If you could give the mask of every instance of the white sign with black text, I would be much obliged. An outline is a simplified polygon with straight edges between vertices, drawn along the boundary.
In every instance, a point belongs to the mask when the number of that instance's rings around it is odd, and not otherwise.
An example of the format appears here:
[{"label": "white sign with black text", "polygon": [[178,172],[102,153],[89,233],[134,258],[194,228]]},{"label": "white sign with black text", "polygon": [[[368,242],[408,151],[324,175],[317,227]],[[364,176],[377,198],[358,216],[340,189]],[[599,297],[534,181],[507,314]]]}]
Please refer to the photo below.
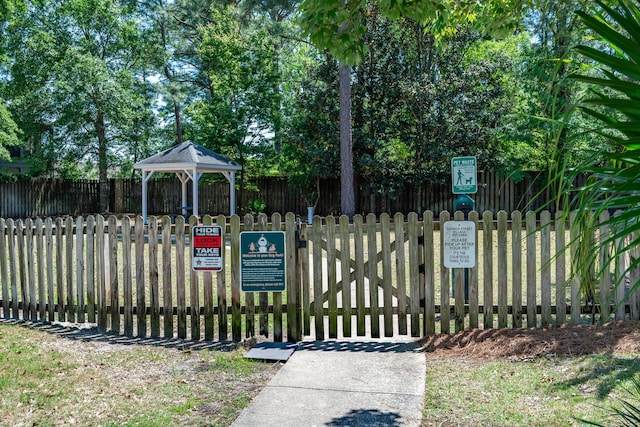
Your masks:
[{"label": "white sign with black text", "polygon": [[448,268],[473,268],[476,264],[476,227],[474,221],[448,221],[444,223],[443,235],[444,251],[444,265]]}]

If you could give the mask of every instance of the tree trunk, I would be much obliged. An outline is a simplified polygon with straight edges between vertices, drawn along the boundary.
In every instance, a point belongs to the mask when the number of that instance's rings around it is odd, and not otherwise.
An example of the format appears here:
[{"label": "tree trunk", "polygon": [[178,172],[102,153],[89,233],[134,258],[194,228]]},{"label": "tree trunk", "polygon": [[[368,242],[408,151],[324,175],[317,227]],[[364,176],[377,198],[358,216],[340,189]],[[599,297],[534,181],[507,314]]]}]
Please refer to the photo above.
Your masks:
[{"label": "tree trunk", "polygon": [[99,212],[104,213],[109,211],[109,185],[107,171],[108,167],[107,152],[107,141],[106,137],[104,117],[102,112],[98,111],[94,124],[96,133],[98,140],[98,157],[99,179]]},{"label": "tree trunk", "polygon": [[340,92],[340,152],[341,174],[341,213],[351,218],[355,215],[356,207],[355,203],[352,143],[351,112],[351,71],[349,65],[343,64],[340,68],[339,80]]}]

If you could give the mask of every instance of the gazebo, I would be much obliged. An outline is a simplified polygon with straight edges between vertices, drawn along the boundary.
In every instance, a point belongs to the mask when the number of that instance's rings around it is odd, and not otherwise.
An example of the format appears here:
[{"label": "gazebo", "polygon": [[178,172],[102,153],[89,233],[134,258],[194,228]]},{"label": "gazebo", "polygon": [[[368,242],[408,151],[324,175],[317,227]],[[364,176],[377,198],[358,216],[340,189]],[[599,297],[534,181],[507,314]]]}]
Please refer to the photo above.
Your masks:
[{"label": "gazebo", "polygon": [[235,214],[235,172],[241,170],[242,166],[231,160],[206,148],[189,141],[186,141],[134,164],[134,169],[142,169],[142,215],[145,221],[147,220],[147,184],[154,172],[175,173],[182,184],[182,214],[186,216],[188,207],[187,194],[189,179],[192,183],[192,203],[193,215],[198,216],[198,181],[204,173],[222,173],[230,183],[230,215]]}]

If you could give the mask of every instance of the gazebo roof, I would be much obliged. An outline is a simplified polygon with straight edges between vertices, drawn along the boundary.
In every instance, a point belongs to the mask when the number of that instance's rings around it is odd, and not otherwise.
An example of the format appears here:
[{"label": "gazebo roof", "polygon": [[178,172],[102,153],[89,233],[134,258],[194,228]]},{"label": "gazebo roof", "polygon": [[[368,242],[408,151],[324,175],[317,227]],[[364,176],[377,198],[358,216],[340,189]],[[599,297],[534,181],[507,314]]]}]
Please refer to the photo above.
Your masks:
[{"label": "gazebo roof", "polygon": [[134,169],[140,169],[150,171],[177,172],[196,169],[200,172],[220,172],[241,170],[242,166],[235,162],[211,150],[196,144],[191,141],[186,141],[181,144],[177,145],[134,164]]}]

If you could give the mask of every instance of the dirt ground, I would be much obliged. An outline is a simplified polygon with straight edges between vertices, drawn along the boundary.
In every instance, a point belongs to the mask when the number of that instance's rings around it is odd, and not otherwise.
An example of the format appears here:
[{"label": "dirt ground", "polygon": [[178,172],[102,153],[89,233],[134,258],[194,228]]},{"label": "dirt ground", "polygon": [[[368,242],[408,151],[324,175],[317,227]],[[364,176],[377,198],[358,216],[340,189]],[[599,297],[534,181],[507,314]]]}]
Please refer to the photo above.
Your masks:
[{"label": "dirt ground", "polygon": [[448,357],[485,359],[506,358],[514,360],[525,360],[542,357],[576,356],[599,353],[607,353],[620,355],[633,353],[640,354],[640,323],[633,321],[620,321],[599,325],[567,325],[546,328],[469,330],[450,335],[439,335],[427,337],[420,341],[426,353]]}]

